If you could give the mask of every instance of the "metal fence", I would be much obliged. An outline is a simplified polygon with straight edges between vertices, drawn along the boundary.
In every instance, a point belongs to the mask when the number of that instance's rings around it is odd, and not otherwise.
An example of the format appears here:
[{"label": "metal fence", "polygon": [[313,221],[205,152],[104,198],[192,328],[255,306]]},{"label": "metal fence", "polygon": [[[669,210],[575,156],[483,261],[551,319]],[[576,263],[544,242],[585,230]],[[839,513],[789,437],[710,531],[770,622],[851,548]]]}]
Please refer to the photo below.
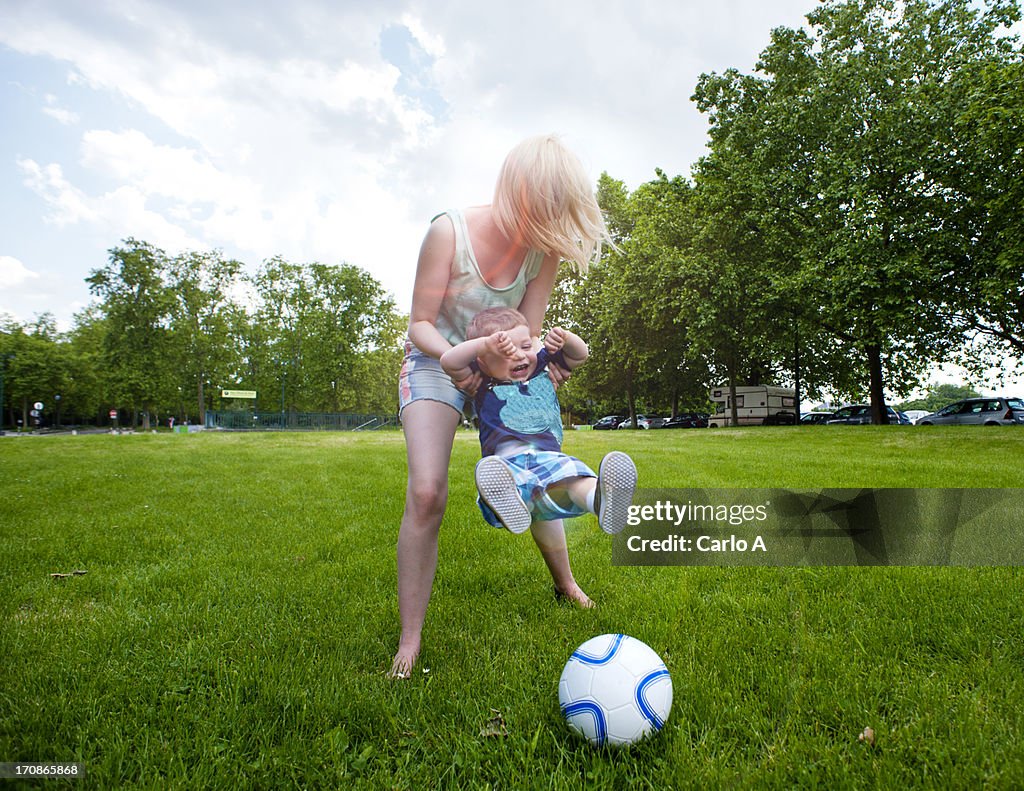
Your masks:
[{"label": "metal fence", "polygon": [[209,429],[240,430],[283,430],[306,431],[366,431],[397,428],[399,424],[397,415],[378,415],[335,413],[267,412],[243,411],[207,411],[205,427]]}]

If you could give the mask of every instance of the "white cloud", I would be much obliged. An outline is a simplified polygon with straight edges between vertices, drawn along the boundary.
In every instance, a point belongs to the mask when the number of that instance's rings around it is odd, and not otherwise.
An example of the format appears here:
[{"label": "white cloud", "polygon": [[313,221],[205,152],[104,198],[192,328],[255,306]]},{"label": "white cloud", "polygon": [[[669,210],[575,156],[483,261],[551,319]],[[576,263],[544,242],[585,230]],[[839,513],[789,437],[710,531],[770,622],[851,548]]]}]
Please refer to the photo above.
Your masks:
[{"label": "white cloud", "polygon": [[97,215],[89,205],[89,198],[65,179],[61,165],[54,163],[42,166],[30,159],[17,160],[17,164],[25,177],[24,184],[43,199],[50,209],[46,220],[59,226],[97,219]]},{"label": "white cloud", "polygon": [[42,108],[42,112],[48,116],[56,120],[63,125],[72,125],[77,123],[79,119],[78,113],[56,106],[47,106]]},{"label": "white cloud", "polygon": [[0,285],[4,288],[8,288],[20,285],[31,279],[39,278],[39,274],[30,270],[19,260],[13,256],[0,255]]},{"label": "white cloud", "polygon": [[46,220],[61,228],[80,223],[96,224],[109,236],[112,245],[123,238],[133,237],[145,240],[159,247],[175,250],[203,248],[203,243],[166,219],[162,214],[146,207],[147,195],[134,186],[126,185],[100,195],[91,196],[69,182],[64,176],[61,165],[52,163],[43,167],[32,160],[19,160],[18,164],[25,176],[25,184],[51,208]]},{"label": "white cloud", "polygon": [[[0,41],[19,54],[67,63],[70,71],[65,88],[51,87],[44,112],[65,124],[90,119],[75,152],[27,148],[17,161],[26,186],[42,200],[47,221],[67,234],[86,228],[112,246],[129,234],[169,250],[218,247],[253,263],[278,253],[293,260],[348,261],[370,270],[407,308],[419,242],[431,216],[447,207],[487,202],[504,153],[523,136],[555,130],[579,151],[594,180],[603,169],[632,186],[653,177],[654,167],[685,173],[702,150],[706,129],[688,100],[700,71],[736,66],[749,70],[775,24],[800,24],[808,0],[725,0],[717,4],[604,4],[598,14],[586,0],[551,3],[529,0],[507,8],[442,0],[424,7],[418,0],[383,0],[367,5],[300,0],[285,6],[255,0],[241,16],[226,6],[151,0],[135,3],[13,0],[0,6]],[[381,51],[383,33],[399,26],[409,31],[409,63],[389,62]],[[114,104],[127,123],[96,121],[79,102],[90,94]]]}]

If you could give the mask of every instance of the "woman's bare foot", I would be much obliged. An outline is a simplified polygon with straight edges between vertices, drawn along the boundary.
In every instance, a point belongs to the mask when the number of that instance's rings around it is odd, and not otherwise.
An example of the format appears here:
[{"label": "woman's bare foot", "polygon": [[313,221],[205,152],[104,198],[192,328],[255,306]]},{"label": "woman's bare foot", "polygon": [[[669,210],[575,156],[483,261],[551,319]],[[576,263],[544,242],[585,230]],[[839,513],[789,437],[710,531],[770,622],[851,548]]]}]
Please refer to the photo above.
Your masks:
[{"label": "woman's bare foot", "polygon": [[587,596],[577,584],[574,583],[566,589],[564,591],[556,586],[554,590],[556,599],[560,601],[566,601],[581,609],[589,609],[595,607],[595,603]]},{"label": "woman's bare foot", "polygon": [[390,670],[387,674],[387,678],[398,680],[407,679],[411,678],[412,670],[418,659],[419,653],[418,647],[414,649],[405,648],[400,645],[398,651],[395,656]]}]

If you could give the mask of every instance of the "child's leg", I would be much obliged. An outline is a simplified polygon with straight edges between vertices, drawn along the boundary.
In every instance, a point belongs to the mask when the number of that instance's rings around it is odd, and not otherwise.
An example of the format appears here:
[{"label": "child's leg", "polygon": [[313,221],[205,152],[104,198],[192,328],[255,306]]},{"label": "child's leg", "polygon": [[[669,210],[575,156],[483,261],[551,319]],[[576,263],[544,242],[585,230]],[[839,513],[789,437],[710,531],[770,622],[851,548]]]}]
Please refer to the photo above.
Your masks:
[{"label": "child's leg", "polygon": [[532,519],[528,505],[523,499],[511,466],[505,459],[497,456],[489,456],[482,459],[475,468],[475,479],[479,495],[491,512],[511,533],[518,534],[524,532],[530,527]]},{"label": "child's leg", "polygon": [[613,534],[620,532],[625,527],[637,482],[637,470],[631,458],[625,453],[614,451],[606,455],[600,465],[598,477],[581,476],[563,479],[549,485],[546,491],[551,500],[563,507],[572,505],[595,514],[601,527],[606,533]]},{"label": "child's leg", "polygon": [[553,521],[534,521],[531,525],[531,532],[552,577],[557,595],[569,600],[581,608],[589,608],[595,605],[578,585],[573,576],[570,565],[564,528],[561,520]]},{"label": "child's leg", "polygon": [[593,477],[585,476],[580,476],[562,480],[552,484],[547,488],[547,493],[555,503],[563,507],[571,505],[592,513],[596,513],[594,506],[595,493],[598,479]]}]

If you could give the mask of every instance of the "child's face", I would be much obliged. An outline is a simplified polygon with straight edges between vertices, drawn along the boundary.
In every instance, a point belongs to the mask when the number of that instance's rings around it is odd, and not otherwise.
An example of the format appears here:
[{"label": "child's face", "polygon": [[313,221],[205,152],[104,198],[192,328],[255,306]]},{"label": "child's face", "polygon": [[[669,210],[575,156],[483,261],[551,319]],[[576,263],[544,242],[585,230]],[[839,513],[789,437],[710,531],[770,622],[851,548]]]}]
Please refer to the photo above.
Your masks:
[{"label": "child's face", "polygon": [[483,373],[496,380],[505,381],[526,381],[536,364],[537,350],[527,325],[520,325],[505,332],[514,349],[514,353],[510,356],[494,352],[488,348],[478,356],[478,363]]}]

